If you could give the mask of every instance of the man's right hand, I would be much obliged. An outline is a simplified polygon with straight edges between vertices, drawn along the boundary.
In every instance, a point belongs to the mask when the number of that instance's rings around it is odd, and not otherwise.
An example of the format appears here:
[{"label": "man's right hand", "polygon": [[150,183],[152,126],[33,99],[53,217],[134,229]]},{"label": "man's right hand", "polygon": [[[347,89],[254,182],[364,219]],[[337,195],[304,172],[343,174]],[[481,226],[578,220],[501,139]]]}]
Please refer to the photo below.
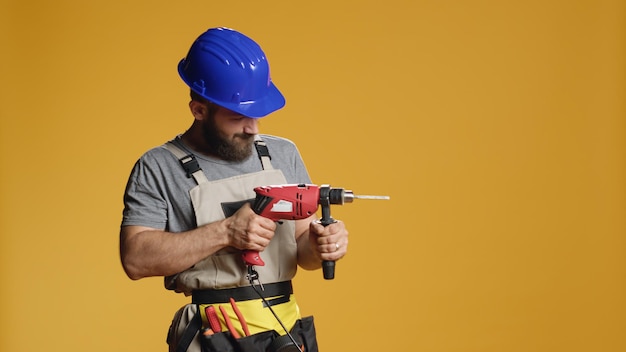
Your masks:
[{"label": "man's right hand", "polygon": [[251,208],[250,203],[245,203],[237,212],[230,217],[224,220],[224,225],[226,226],[229,245],[240,250],[244,250],[263,251],[269,244],[274,235],[276,227],[276,223],[270,219],[257,215]]}]

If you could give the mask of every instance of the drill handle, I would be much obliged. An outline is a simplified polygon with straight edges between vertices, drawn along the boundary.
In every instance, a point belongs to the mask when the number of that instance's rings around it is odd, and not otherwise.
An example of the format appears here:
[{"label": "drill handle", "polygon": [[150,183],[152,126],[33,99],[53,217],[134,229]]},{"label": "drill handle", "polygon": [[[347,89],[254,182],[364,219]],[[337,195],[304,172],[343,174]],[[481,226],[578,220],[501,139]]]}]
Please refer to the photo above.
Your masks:
[{"label": "drill handle", "polygon": [[[319,222],[325,227],[331,224],[337,222],[332,217],[330,213],[330,200],[329,202],[330,187],[324,185],[320,190],[320,198],[321,212],[322,216]],[[330,280],[334,279],[335,273],[335,261],[331,261],[324,260],[322,263],[323,276],[325,280]]]},{"label": "drill handle", "polygon": [[319,203],[321,207],[321,215],[320,222],[323,226],[327,226],[331,224],[337,222],[331,217],[330,206],[331,202],[330,197],[331,188],[328,186],[324,186],[320,188],[320,194]]},{"label": "drill handle", "polygon": [[320,224],[324,226],[325,227],[336,222],[338,222],[333,218],[329,216],[331,215],[326,216],[323,214],[323,210],[322,212],[322,216],[320,219]]},{"label": "drill handle", "polygon": [[324,279],[329,280],[330,280],[334,279],[335,271],[335,261],[328,261],[324,260],[326,261],[322,261],[322,265],[323,275]]},{"label": "drill handle", "polygon": [[[250,250],[243,250],[241,255],[244,262],[249,269],[253,266],[264,266],[265,264],[261,257],[259,252]],[[272,198],[258,194],[257,193],[255,200],[250,204],[252,209],[256,214],[268,217],[267,215],[263,213],[268,206],[272,200]]]},{"label": "drill handle", "polygon": [[[335,261],[331,261],[324,260],[322,263],[323,276],[325,280],[330,280],[334,279],[335,271]],[[337,221],[332,218],[327,219],[321,218],[320,222],[323,226],[327,226],[331,224],[336,222]]]}]

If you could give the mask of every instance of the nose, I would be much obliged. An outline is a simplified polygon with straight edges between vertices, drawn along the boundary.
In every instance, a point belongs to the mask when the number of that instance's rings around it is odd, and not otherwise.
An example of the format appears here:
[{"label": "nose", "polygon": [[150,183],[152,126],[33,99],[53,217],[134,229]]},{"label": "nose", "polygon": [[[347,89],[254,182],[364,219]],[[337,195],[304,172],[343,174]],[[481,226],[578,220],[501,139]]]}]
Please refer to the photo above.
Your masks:
[{"label": "nose", "polygon": [[258,134],[258,124],[257,119],[251,118],[246,118],[244,128],[244,132],[248,134]]}]

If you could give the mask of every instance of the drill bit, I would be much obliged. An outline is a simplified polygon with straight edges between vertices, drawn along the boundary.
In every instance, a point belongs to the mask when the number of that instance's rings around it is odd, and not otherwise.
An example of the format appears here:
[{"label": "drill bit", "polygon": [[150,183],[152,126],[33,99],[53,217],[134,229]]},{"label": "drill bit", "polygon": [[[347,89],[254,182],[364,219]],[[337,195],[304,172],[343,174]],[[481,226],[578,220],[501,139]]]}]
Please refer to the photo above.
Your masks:
[{"label": "drill bit", "polygon": [[389,200],[390,198],[389,196],[373,195],[354,195],[354,193],[350,190],[344,190],[342,200],[344,201],[338,204],[343,204],[343,202],[347,203],[351,203],[355,198],[358,199],[363,199],[384,200]]},{"label": "drill bit", "polygon": [[389,196],[375,195],[353,195],[353,198],[360,199],[367,199],[384,200],[389,200],[390,198]]}]

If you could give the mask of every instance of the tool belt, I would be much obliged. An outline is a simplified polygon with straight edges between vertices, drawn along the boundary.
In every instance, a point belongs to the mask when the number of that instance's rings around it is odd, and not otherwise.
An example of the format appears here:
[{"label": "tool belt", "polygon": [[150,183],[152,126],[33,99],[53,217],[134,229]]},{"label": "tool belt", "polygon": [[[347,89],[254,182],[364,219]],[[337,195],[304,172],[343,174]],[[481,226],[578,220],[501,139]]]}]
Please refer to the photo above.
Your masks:
[{"label": "tool belt", "polygon": [[[272,329],[242,336],[233,335],[230,331],[218,329],[210,334],[206,334],[207,329],[203,329],[203,319],[200,308],[207,304],[215,305],[238,301],[244,301],[259,300],[259,294],[253,287],[239,287],[230,289],[208,290],[197,290],[192,292],[192,306],[198,307],[192,315],[188,315],[190,319],[179,337],[174,347],[176,352],[186,352],[194,340],[197,347],[190,349],[195,351],[199,348],[204,352],[282,352],[299,351],[290,338]],[[314,352],[318,350],[313,316],[297,319],[289,332],[302,351]],[[291,280],[277,283],[265,284],[262,291],[263,296],[270,298],[263,300],[263,307],[273,306],[290,301],[290,296],[294,293]],[[168,335],[168,344],[170,339]]]},{"label": "tool belt", "polygon": [[[228,332],[218,333],[211,335],[202,335],[201,340],[202,352],[294,352],[299,350],[286,335],[279,335],[277,331],[271,330],[244,337],[235,338]],[[309,316],[298,320],[290,332],[302,351],[311,352],[317,352],[318,348],[317,343],[313,317]]]},{"label": "tool belt", "polygon": [[[259,299],[259,295],[251,286],[226,289],[212,290],[198,290],[192,291],[192,303],[197,304],[210,304],[227,303],[232,298],[237,301],[243,301],[255,299]],[[262,293],[265,297],[286,296],[287,297],[293,293],[293,289],[291,281],[285,281],[283,282],[264,284]]]}]

